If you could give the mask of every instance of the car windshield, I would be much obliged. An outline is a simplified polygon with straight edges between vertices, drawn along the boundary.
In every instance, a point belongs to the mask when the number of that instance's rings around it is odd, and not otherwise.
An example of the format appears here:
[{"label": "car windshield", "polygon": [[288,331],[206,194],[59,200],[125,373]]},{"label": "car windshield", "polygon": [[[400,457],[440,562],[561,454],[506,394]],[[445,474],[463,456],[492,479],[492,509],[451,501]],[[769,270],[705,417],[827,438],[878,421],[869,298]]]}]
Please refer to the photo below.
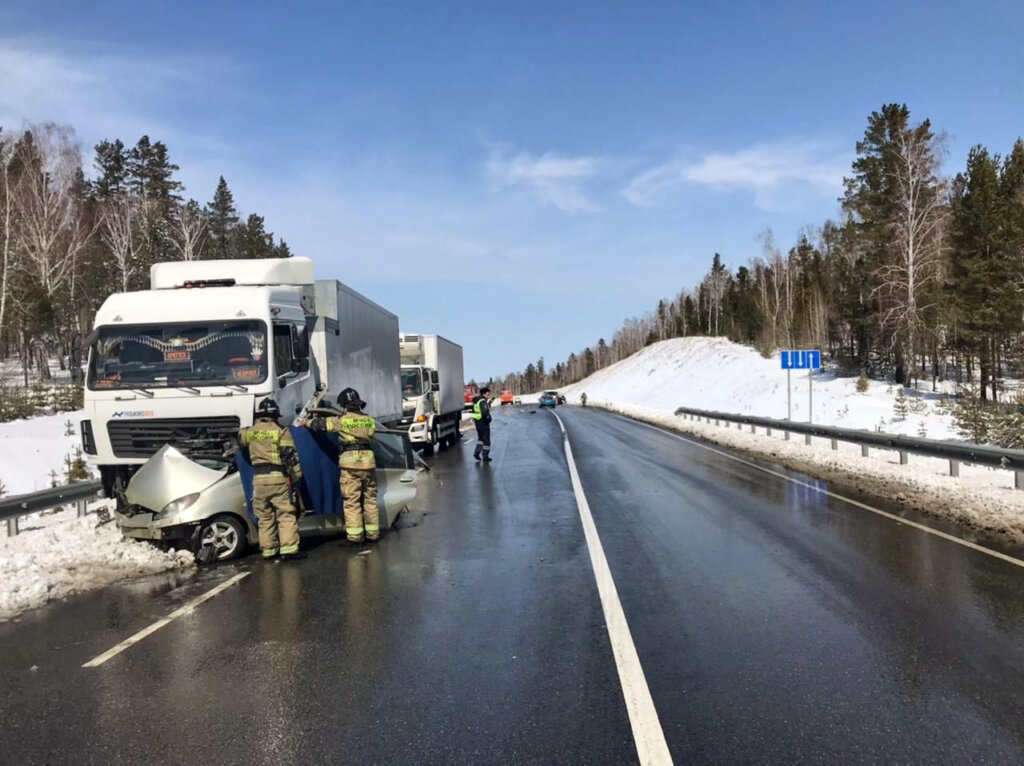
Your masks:
[{"label": "car windshield", "polygon": [[418,396],[422,394],[422,378],[419,369],[411,369],[401,371],[401,388],[403,397]]},{"label": "car windshield", "polygon": [[263,382],[267,378],[266,341],[266,325],[258,321],[231,321],[107,327],[99,329],[99,336],[91,350],[88,377],[90,389],[158,388],[251,384]]}]

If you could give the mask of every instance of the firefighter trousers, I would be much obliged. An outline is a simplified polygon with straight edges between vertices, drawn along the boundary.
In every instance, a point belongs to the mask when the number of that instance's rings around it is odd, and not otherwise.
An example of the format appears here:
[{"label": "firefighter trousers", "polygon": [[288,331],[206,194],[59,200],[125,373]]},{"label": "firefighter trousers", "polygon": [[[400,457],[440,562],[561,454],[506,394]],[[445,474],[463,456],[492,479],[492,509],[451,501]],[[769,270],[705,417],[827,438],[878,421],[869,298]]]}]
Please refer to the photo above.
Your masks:
[{"label": "firefighter trousers", "polygon": [[298,552],[299,548],[299,532],[297,512],[292,503],[287,480],[279,480],[270,482],[254,482],[252,504],[254,513],[258,522],[259,544],[264,557],[270,557],[280,553],[285,554]]},{"label": "firefighter trousers", "polygon": [[369,540],[378,540],[380,532],[376,474],[374,469],[362,469],[342,468],[340,480],[344,511],[346,533],[349,540],[353,542],[362,542],[364,537]]}]

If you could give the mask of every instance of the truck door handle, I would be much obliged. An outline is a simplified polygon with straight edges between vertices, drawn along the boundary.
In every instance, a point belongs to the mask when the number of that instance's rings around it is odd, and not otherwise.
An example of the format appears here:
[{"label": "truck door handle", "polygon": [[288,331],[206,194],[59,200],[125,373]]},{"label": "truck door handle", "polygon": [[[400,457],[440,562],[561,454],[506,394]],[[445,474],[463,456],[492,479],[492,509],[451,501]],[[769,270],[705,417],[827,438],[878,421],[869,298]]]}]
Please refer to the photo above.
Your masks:
[{"label": "truck door handle", "polygon": [[302,410],[302,406],[297,404],[294,409],[295,414],[299,414]]}]

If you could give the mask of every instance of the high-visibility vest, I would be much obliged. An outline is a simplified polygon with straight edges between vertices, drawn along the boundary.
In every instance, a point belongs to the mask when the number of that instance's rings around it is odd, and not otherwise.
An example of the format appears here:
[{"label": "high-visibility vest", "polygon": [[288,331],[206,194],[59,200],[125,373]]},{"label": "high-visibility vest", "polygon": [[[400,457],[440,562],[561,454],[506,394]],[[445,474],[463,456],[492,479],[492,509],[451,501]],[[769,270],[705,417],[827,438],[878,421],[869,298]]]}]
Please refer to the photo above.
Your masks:
[{"label": "high-visibility vest", "polygon": [[483,418],[482,404],[485,400],[482,396],[473,404],[473,419],[479,421]]}]

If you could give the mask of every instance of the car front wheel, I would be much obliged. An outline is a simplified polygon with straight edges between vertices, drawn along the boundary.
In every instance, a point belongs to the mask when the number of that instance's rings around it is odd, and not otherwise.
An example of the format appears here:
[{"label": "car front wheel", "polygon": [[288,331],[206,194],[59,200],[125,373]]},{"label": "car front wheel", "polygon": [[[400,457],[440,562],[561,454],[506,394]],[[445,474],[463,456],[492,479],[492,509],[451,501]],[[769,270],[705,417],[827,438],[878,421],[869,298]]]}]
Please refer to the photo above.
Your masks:
[{"label": "car front wheel", "polygon": [[242,521],[231,515],[222,515],[206,521],[201,528],[198,539],[197,558],[205,548],[209,551],[208,556],[214,561],[226,561],[239,557],[247,548],[246,531],[245,526]]}]

